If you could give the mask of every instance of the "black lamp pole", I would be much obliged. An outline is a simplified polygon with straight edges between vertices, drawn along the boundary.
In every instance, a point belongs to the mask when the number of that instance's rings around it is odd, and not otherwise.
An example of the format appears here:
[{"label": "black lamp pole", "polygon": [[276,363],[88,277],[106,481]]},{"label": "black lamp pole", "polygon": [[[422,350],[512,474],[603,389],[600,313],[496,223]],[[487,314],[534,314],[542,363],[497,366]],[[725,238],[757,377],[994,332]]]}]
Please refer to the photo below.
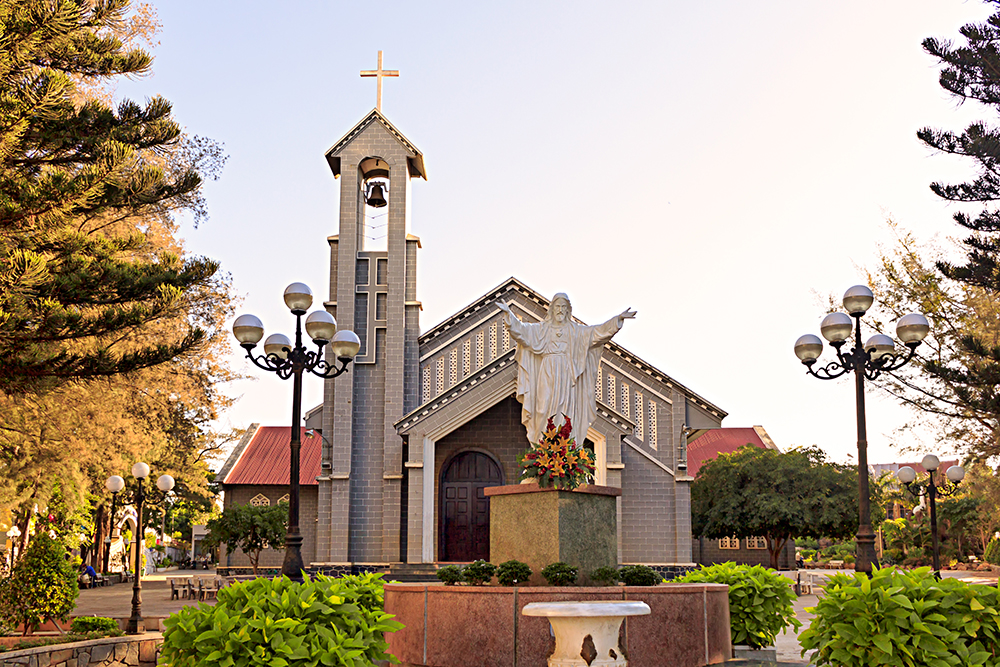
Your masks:
[{"label": "black lamp pole", "polygon": [[[315,311],[306,318],[305,329],[318,348],[314,351],[306,348],[302,340],[302,319],[312,302],[312,293],[303,283],[294,283],[285,290],[284,300],[296,318],[295,340],[294,345],[282,334],[273,334],[264,342],[264,354],[255,356],[252,351],[263,335],[263,326],[254,315],[242,315],[234,322],[233,333],[247,353],[247,357],[259,368],[274,373],[281,379],[293,378],[292,414],[289,459],[289,515],[284,558],[281,574],[299,582],[303,581],[304,564],[301,553],[302,537],[299,525],[302,376],[307,371],[324,379],[334,378],[347,371],[349,364],[360,348],[360,339],[350,330],[336,331],[336,321],[324,310]],[[329,343],[338,363],[328,364],[324,357],[324,347]]]},{"label": "black lamp pole", "polygon": [[[865,379],[874,380],[881,374],[899,369],[914,357],[916,349],[929,330],[926,318],[916,313],[907,314],[897,324],[897,335],[908,349],[905,356],[896,352],[895,342],[888,335],[876,334],[863,344],[861,319],[873,303],[874,297],[866,285],[849,288],[842,301],[849,315],[838,312],[827,315],[821,324],[821,332],[835,350],[838,359],[818,368],[813,368],[823,349],[822,341],[814,335],[808,334],[796,340],[795,351],[810,375],[823,380],[832,380],[851,372],[855,373],[858,463],[859,513],[859,528],[856,536],[857,554],[854,571],[869,574],[878,563],[875,547],[875,534],[871,525],[864,386]],[[842,350],[853,330],[855,334],[855,343],[850,351]]]},{"label": "black lamp pole", "polygon": [[135,496],[137,515],[136,533],[134,537],[135,551],[135,572],[131,605],[131,615],[127,622],[126,634],[139,634],[145,632],[144,620],[141,614],[141,558],[142,552],[141,545],[144,541],[143,518],[143,505],[145,497],[144,488],[144,477],[138,477]]},{"label": "black lamp pole", "polygon": [[964,477],[965,472],[963,466],[952,466],[946,471],[947,482],[942,485],[935,484],[934,475],[939,466],[939,459],[933,455],[924,456],[921,466],[929,473],[926,482],[916,482],[916,471],[906,465],[897,471],[897,477],[911,494],[916,497],[926,496],[928,500],[932,538],[932,562],[935,575],[940,580],[939,540],[936,511],[936,497],[947,497],[953,495],[957,492],[959,484]]}]

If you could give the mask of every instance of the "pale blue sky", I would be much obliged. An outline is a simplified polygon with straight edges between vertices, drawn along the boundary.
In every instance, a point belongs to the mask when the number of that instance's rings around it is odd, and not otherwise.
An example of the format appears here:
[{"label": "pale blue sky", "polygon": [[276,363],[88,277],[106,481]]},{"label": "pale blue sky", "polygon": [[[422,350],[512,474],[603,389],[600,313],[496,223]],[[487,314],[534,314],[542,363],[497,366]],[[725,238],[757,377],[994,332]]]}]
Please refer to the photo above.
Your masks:
[{"label": "pale blue sky", "polygon": [[[888,214],[922,238],[958,236],[949,207],[929,193],[928,182],[968,176],[968,164],[929,152],[914,136],[922,125],[961,128],[969,119],[994,115],[970,104],[960,108],[937,85],[937,66],[919,47],[924,36],[954,37],[962,24],[989,16],[985,4],[952,0],[693,2],[380,2],[205,2],[162,0],[156,4],[163,27],[152,76],[122,85],[118,93],[138,98],[164,94],[189,132],[222,141],[230,158],[220,180],[206,187],[211,220],[184,233],[191,251],[218,259],[269,332],[292,333],[293,320],[280,300],[286,283],[302,280],[327,299],[328,235],[337,233],[338,182],[333,179],[322,154],[375,105],[375,82],[358,76],[384,50],[384,67],[402,74],[384,83],[383,112],[425,154],[430,180],[412,186],[412,232],[422,238],[417,274],[425,331],[512,275],[546,295],[567,291],[581,320],[596,324],[628,306],[640,311],[615,340],[729,413],[724,426],[763,425],[780,447],[817,443],[841,461],[855,450],[854,396],[849,381],[823,382],[807,377],[790,349],[800,333],[816,333],[824,310],[818,293],[837,293],[863,280],[862,267],[872,266],[877,244],[891,241],[884,222]],[[233,387],[242,400],[224,419],[234,425],[285,425],[290,418],[291,384],[248,367],[257,380]],[[870,461],[896,461],[892,433],[909,415],[889,401],[869,398]],[[321,380],[306,380],[306,407],[321,401]]]}]

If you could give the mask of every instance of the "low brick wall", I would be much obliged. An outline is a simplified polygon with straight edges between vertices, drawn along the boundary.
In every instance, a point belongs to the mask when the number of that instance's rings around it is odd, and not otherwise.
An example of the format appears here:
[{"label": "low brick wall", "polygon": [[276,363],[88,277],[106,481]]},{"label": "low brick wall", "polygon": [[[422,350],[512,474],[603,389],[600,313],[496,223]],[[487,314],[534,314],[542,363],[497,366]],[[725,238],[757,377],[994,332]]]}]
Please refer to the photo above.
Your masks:
[{"label": "low brick wall", "polygon": [[15,651],[0,653],[0,667],[154,667],[157,663],[160,647],[163,642],[162,633],[147,633],[143,635],[106,638],[66,644],[43,646]]}]

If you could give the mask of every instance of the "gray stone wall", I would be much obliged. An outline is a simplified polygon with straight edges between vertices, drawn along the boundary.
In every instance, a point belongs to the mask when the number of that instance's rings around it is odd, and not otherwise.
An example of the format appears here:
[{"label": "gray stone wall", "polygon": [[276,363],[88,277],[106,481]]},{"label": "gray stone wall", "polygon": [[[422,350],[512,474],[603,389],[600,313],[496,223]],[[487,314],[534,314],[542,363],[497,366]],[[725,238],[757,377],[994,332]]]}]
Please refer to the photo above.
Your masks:
[{"label": "gray stone wall", "polygon": [[682,562],[689,562],[686,558],[678,559],[674,537],[675,498],[673,477],[626,445],[621,452],[624,469],[621,476],[621,560],[626,563],[653,563],[660,564]]},{"label": "gray stone wall", "polygon": [[[315,485],[301,485],[300,490],[300,531],[303,537],[302,552],[303,561],[306,565],[315,560],[318,490]],[[289,493],[289,486],[247,486],[228,486],[225,490],[224,508],[236,505],[248,505],[251,498],[263,493],[274,506],[281,497]],[[250,560],[239,548],[228,554],[223,544],[220,548],[220,566],[250,566]],[[284,560],[284,549],[269,549],[261,552],[259,566],[281,566]]]},{"label": "gray stone wall", "polygon": [[157,664],[160,646],[163,642],[163,637],[157,633],[150,633],[140,637],[119,637],[100,639],[59,645],[39,647],[0,653],[0,667],[152,667]]}]

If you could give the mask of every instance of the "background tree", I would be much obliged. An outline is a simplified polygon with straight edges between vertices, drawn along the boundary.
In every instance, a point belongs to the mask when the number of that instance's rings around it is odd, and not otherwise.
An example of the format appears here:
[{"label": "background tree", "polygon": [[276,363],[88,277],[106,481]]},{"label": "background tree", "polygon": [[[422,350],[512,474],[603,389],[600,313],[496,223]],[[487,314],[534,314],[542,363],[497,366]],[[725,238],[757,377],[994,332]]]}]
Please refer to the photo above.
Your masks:
[{"label": "background tree", "polygon": [[125,472],[140,458],[177,479],[176,497],[202,505],[211,504],[208,463],[235,434],[214,432],[212,424],[231,400],[220,391],[234,376],[227,366],[225,322],[233,311],[232,285],[210,260],[188,257],[178,237],[176,213],[192,214],[196,224],[207,216],[200,182],[217,176],[225,159],[217,143],[183,136],[162,97],[141,106],[124,100],[113,109],[109,101],[119,77],[147,74],[152,59],[136,43],[153,44],[158,22],[150,5],[131,6],[123,0],[41,2],[0,0],[4,39],[0,43],[0,82],[6,94],[0,107],[0,351],[20,350],[0,371],[0,512],[10,510],[26,542],[35,505],[45,510],[59,479],[60,505],[94,512],[92,564],[101,565],[104,537],[110,528],[104,478]]},{"label": "background tree", "polygon": [[702,465],[691,488],[693,527],[695,534],[711,538],[765,536],[772,568],[777,569],[779,555],[789,540],[798,537],[848,538],[857,531],[857,474],[853,467],[827,462],[824,452],[815,447],[801,448],[784,453],[747,445],[731,454],[722,454]]},{"label": "background tree", "polygon": [[[920,310],[930,315],[935,340],[920,348],[919,373],[899,373],[895,384],[887,382],[888,388],[915,407],[941,418],[938,422],[955,442],[962,442],[976,456],[990,456],[1000,453],[1000,347],[997,306],[1000,295],[1000,214],[994,202],[1000,200],[1000,132],[994,124],[978,120],[960,132],[923,127],[917,134],[920,140],[937,151],[970,159],[977,172],[971,181],[957,184],[931,183],[931,190],[942,199],[961,204],[986,205],[977,211],[964,205],[952,217],[970,235],[960,242],[965,259],[957,263],[937,254],[932,263],[921,259],[909,239],[903,239],[900,252],[879,268],[879,280],[898,298],[892,310]],[[993,111],[1000,109],[1000,11],[983,23],[965,25],[960,29],[961,43],[931,37],[923,41],[923,48],[941,64],[940,85],[960,101],[977,101]],[[986,0],[989,5],[1000,5],[999,0]]]},{"label": "background tree", "polygon": [[124,21],[129,0],[0,0],[0,22],[3,26],[0,69],[0,221],[0,347],[0,390],[17,391],[45,389],[71,379],[100,377],[154,366],[196,349],[206,334],[196,325],[157,339],[122,335],[174,312],[192,289],[208,284],[219,268],[213,261],[165,252],[146,258],[147,237],[133,229],[123,234],[113,226],[129,217],[164,212],[189,205],[189,196],[200,188],[202,178],[196,170],[151,159],[158,150],[178,145],[182,132],[171,116],[171,104],[159,96],[141,105],[125,100],[114,109],[97,99],[79,100],[76,79],[97,81],[149,72],[151,57],[140,49],[126,50],[112,31]]},{"label": "background tree", "polygon": [[225,544],[229,550],[239,549],[249,558],[255,575],[257,574],[260,552],[266,548],[279,548],[284,545],[284,540],[287,532],[288,504],[283,502],[273,506],[233,506],[224,510],[220,516],[209,521],[207,525],[208,534],[202,542],[204,549],[213,549],[221,544]]},{"label": "background tree", "polygon": [[5,623],[13,627],[23,623],[23,634],[27,635],[48,619],[66,622],[78,595],[77,573],[64,546],[45,532],[39,533],[13,568],[9,577],[0,581],[0,615]]}]

